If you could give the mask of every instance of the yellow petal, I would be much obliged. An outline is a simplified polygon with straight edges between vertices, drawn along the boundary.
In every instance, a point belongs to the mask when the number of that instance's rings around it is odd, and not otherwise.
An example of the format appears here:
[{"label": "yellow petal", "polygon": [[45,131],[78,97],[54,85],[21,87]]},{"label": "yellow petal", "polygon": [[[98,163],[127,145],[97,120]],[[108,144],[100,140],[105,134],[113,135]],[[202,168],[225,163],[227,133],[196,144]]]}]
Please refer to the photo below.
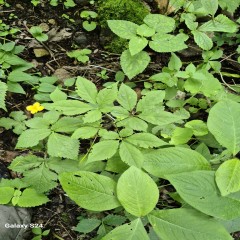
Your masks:
[{"label": "yellow petal", "polygon": [[31,111],[32,107],[32,105],[30,105],[25,108],[29,111]]}]

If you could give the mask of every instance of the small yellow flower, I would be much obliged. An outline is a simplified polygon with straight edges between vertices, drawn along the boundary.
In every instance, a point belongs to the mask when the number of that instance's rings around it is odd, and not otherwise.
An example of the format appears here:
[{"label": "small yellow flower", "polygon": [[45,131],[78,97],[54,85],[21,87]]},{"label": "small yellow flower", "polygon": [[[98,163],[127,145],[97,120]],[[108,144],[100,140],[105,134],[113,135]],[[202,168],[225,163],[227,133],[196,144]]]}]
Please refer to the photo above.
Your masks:
[{"label": "small yellow flower", "polygon": [[43,110],[44,108],[45,107],[41,106],[39,102],[37,102],[32,105],[30,105],[26,107],[27,111],[30,111],[32,115],[33,114],[34,114]]}]

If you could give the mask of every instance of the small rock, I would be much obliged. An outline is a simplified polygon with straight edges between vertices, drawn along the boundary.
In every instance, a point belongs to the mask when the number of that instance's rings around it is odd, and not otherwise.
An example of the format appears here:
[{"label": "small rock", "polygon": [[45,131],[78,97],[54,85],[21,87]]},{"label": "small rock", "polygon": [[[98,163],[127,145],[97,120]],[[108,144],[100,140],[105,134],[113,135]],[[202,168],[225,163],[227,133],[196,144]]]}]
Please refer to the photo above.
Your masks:
[{"label": "small rock", "polygon": [[54,73],[53,76],[56,76],[58,78],[59,82],[64,83],[64,80],[68,79],[72,77],[70,72],[69,72],[66,70],[62,68],[59,68],[61,69],[57,69]]},{"label": "small rock", "polygon": [[50,54],[46,49],[42,48],[38,48],[33,50],[36,57],[39,58],[45,56],[50,55]]},{"label": "small rock", "polygon": [[76,3],[80,6],[85,6],[89,4],[89,0],[75,0]]},{"label": "small rock", "polygon": [[48,24],[44,23],[42,23],[38,26],[42,28],[43,32],[48,32],[49,31],[49,27]]},{"label": "small rock", "polygon": [[88,46],[88,39],[85,33],[81,32],[76,32],[74,38],[74,42],[80,47],[86,47],[87,44]]},{"label": "small rock", "polygon": [[18,8],[22,10],[24,10],[24,7],[20,4],[16,4],[16,8]]},{"label": "small rock", "polygon": [[49,19],[48,22],[53,25],[56,25],[56,23],[55,19]]},{"label": "small rock", "polygon": [[202,52],[202,50],[196,45],[189,45],[189,47],[185,49],[178,52],[180,56],[180,57],[187,58],[192,58],[201,56]]}]

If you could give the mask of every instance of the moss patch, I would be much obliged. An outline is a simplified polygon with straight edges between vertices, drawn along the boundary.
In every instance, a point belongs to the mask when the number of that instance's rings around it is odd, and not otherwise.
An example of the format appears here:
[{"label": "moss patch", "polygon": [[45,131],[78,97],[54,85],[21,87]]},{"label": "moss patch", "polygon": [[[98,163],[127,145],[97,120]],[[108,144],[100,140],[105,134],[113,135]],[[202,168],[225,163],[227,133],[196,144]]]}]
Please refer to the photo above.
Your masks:
[{"label": "moss patch", "polygon": [[[98,2],[98,17],[100,25],[102,29],[106,29],[108,28],[107,24],[107,20],[127,20],[133,22],[137,24],[142,24],[144,18],[148,13],[149,15],[149,10],[147,6],[140,0],[101,0],[99,1]],[[105,45],[107,50],[117,53],[119,53],[123,51],[126,47],[127,41],[123,39],[121,39],[112,33],[111,36],[107,36],[107,39]]]}]

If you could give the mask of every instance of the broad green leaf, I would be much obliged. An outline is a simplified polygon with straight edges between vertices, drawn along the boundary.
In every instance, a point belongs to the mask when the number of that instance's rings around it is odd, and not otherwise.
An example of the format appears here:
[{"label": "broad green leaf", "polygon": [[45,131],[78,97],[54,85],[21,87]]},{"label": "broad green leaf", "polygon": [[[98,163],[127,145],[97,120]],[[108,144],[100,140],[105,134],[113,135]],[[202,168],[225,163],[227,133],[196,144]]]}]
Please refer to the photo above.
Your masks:
[{"label": "broad green leaf", "polygon": [[142,51],[132,56],[129,50],[125,50],[122,54],[120,59],[120,63],[122,68],[124,72],[128,77],[130,79],[143,72],[146,68],[150,62],[150,58],[147,52]]},{"label": "broad green leaf", "polygon": [[108,160],[106,165],[105,170],[108,171],[116,173],[121,173],[125,171],[129,166],[121,160],[120,155],[119,157],[119,153],[116,153],[113,157]]},{"label": "broad green leaf", "polygon": [[78,171],[79,169],[79,165],[78,161],[68,159],[64,159],[53,157],[54,158],[49,158],[45,163],[48,168],[59,174],[60,173],[65,172],[69,172]]},{"label": "broad green leaf", "polygon": [[137,217],[141,217],[146,215],[153,210],[156,205],[158,201],[159,196],[159,192],[158,188],[156,184],[149,175],[145,173],[141,170],[133,166],[132,166],[124,172],[120,177],[117,184],[117,196],[120,202],[127,212]]},{"label": "broad green leaf", "polygon": [[15,83],[18,82],[26,82],[30,83],[34,84],[32,83],[36,83],[38,82],[38,78],[33,76],[33,75],[17,70],[15,70],[11,72],[10,73],[8,76],[8,80]]},{"label": "broad green leaf", "polygon": [[44,139],[50,135],[51,131],[50,129],[29,129],[25,131],[19,136],[18,141],[16,147],[16,149],[23,148],[27,148],[31,147],[36,146],[39,142],[40,141]]},{"label": "broad green leaf", "polygon": [[208,134],[208,129],[206,123],[201,120],[194,120],[187,122],[185,125],[186,128],[189,128],[193,130],[193,134],[196,136],[203,136]]},{"label": "broad green leaf", "polygon": [[174,187],[182,199],[187,203],[198,210],[208,215],[218,218],[228,220],[238,218],[240,215],[240,198],[239,193],[226,196],[221,196],[215,182],[215,172],[211,171],[195,171],[191,172],[185,172],[166,176],[171,183]]},{"label": "broad green leaf", "polygon": [[3,110],[7,111],[5,103],[5,99],[7,91],[7,87],[6,83],[0,81],[0,109],[5,109]]},{"label": "broad green leaf", "polygon": [[74,100],[60,100],[50,105],[51,109],[56,109],[54,110],[60,111],[65,115],[74,115],[81,114],[93,109],[93,107],[86,103],[80,102],[82,101]]},{"label": "broad green leaf", "polygon": [[222,14],[220,14],[212,20],[209,21],[205,23],[198,28],[199,31],[204,32],[224,32],[233,33],[237,31],[237,24],[235,23],[226,16]]},{"label": "broad green leaf", "polygon": [[206,0],[201,0],[201,2],[202,6],[207,10],[205,11],[208,11],[213,17],[217,11],[218,7],[218,0],[210,0],[212,1]]},{"label": "broad green leaf", "polygon": [[92,162],[97,161],[105,160],[111,158],[117,151],[119,144],[120,143],[116,140],[106,140],[99,142],[93,145],[92,149],[88,157],[88,163]]},{"label": "broad green leaf", "polygon": [[137,102],[137,93],[128,86],[124,84],[122,84],[119,89],[118,95],[117,98],[118,103],[123,107],[129,111],[131,111],[135,106]]},{"label": "broad green leaf", "polygon": [[228,1],[230,0],[219,0],[219,4],[221,8],[228,11],[232,13],[234,13],[239,6],[240,4],[240,0]]},{"label": "broad green leaf", "polygon": [[75,139],[88,139],[94,137],[97,133],[99,129],[94,127],[81,127],[74,131],[74,132],[71,137]]},{"label": "broad green leaf", "polygon": [[10,92],[21,94],[26,94],[26,93],[22,87],[19,83],[11,82],[12,81],[7,81],[7,90]]},{"label": "broad green leaf", "polygon": [[150,48],[157,52],[174,52],[182,50],[186,48],[187,48],[187,46],[184,42],[188,39],[188,36],[184,34],[181,33],[175,36],[174,35],[159,33],[155,35],[152,38],[153,41],[150,41],[149,44]]},{"label": "broad green leaf", "polygon": [[66,100],[67,98],[67,94],[60,90],[59,87],[56,87],[55,89],[50,95],[51,100],[54,102],[61,100]]},{"label": "broad green leaf", "polygon": [[206,170],[210,169],[210,164],[202,155],[197,152],[190,149],[179,147],[171,147],[155,150],[150,151],[144,154],[144,162],[143,167],[146,171],[155,176],[162,178],[166,178],[166,175],[192,171],[197,170]]},{"label": "broad green leaf", "polygon": [[171,138],[170,144],[177,145],[179,145],[187,143],[191,138],[193,134],[193,130],[189,128],[186,128],[176,127],[173,132],[173,134]]},{"label": "broad green leaf", "polygon": [[207,124],[209,130],[220,144],[225,147],[234,155],[236,155],[240,150],[240,123],[239,119],[240,113],[240,104],[232,101],[230,100],[225,100],[220,102],[219,102],[212,107],[209,113]]},{"label": "broad green leaf", "polygon": [[150,123],[157,125],[165,125],[170,124],[176,122],[177,122],[183,118],[180,116],[175,115],[169,112],[164,111],[160,109],[155,109],[155,111],[150,110],[152,111],[146,110],[142,112],[142,113],[138,115],[138,117]]},{"label": "broad green leaf", "polygon": [[117,226],[121,225],[126,222],[127,218],[127,217],[120,215],[112,214],[108,214],[107,216],[102,219],[102,220],[104,223],[105,224],[106,224],[110,226]]},{"label": "broad green leaf", "polygon": [[137,30],[137,34],[141,36],[148,37],[150,37],[154,35],[155,34],[155,30],[147,25],[145,24],[141,24],[143,25],[138,26]]},{"label": "broad green leaf", "polygon": [[118,227],[114,229],[101,239],[102,240],[125,240],[149,240],[149,238],[145,229],[140,218],[137,218],[137,219],[133,221],[130,223],[119,226]]},{"label": "broad green leaf", "polygon": [[166,15],[154,14],[149,14],[144,18],[143,22],[149,26],[149,27],[153,28],[156,32],[163,33],[168,33],[173,31],[175,27],[175,21],[173,18],[165,16]]},{"label": "broad green leaf", "polygon": [[162,105],[165,95],[165,91],[163,91],[157,90],[159,91],[154,90],[153,91],[147,92],[145,96],[143,96],[141,100],[138,101],[137,107],[137,111],[144,111],[146,109],[155,109],[157,106]]},{"label": "broad green leaf", "polygon": [[215,220],[193,209],[177,208],[179,209],[161,210],[151,212],[148,216],[150,222],[158,236],[163,240],[172,240],[177,238],[179,240],[231,240],[232,238],[221,224]]},{"label": "broad green leaf", "polygon": [[218,79],[216,78],[210,73],[203,69],[204,70],[199,70],[193,73],[191,77],[192,78],[188,78],[185,83],[184,86],[185,89],[193,94],[199,93],[200,92],[204,94],[204,95],[208,97],[215,96],[222,90],[222,86]]},{"label": "broad green leaf", "polygon": [[121,159],[124,162],[130,166],[134,166],[136,167],[141,168],[144,160],[143,155],[140,150],[131,144],[128,143],[124,141],[120,144],[119,152]]},{"label": "broad green leaf", "polygon": [[12,198],[14,194],[14,188],[12,187],[0,187],[0,204],[8,204]]},{"label": "broad green leaf", "polygon": [[77,90],[77,94],[84,100],[91,103],[96,103],[97,92],[97,88],[96,88],[95,84],[85,78],[81,77],[78,77],[76,82]]},{"label": "broad green leaf", "polygon": [[44,194],[40,193],[39,193],[34,189],[28,188],[23,191],[21,196],[19,198],[17,205],[21,207],[33,207],[42,205],[48,202],[50,200]]},{"label": "broad green leaf", "polygon": [[52,133],[49,138],[48,141],[47,145],[48,153],[51,156],[56,157],[60,157],[72,159],[77,159],[79,150],[79,141],[70,137],[56,133]]},{"label": "broad green leaf", "polygon": [[34,155],[28,155],[24,156],[19,156],[13,159],[13,160],[8,168],[14,171],[22,173],[27,170],[32,169],[41,165],[44,160],[43,158],[40,158]]},{"label": "broad green leaf", "polygon": [[196,31],[192,31],[193,37],[194,35],[194,40],[197,44],[198,46],[204,50],[209,50],[213,47],[213,43],[211,39],[206,33],[195,30]]},{"label": "broad green leaf", "polygon": [[177,77],[173,77],[170,73],[164,72],[160,72],[162,73],[158,73],[151,76],[150,79],[151,80],[158,82],[160,81],[161,82],[165,84],[170,87],[176,86],[176,85],[178,81]]},{"label": "broad green leaf", "polygon": [[98,134],[102,139],[107,140],[114,140],[119,138],[119,134],[117,132],[113,131],[108,131],[105,129],[100,129]]},{"label": "broad green leaf", "polygon": [[61,117],[57,122],[52,125],[51,130],[53,130],[55,132],[71,133],[83,125],[83,122],[81,118],[77,117]]},{"label": "broad green leaf", "polygon": [[107,22],[109,27],[111,30],[113,32],[120,37],[126,39],[130,39],[135,36],[136,36],[136,33],[138,25],[132,22],[123,20],[108,20]]},{"label": "broad green leaf", "polygon": [[43,114],[43,119],[45,119],[49,124],[53,124],[59,119],[60,115],[60,113],[56,111],[50,111]]},{"label": "broad green leaf", "polygon": [[226,228],[229,233],[233,233],[239,231],[240,231],[240,218],[235,218],[237,219],[230,220],[226,220],[216,219]]},{"label": "broad green leaf", "polygon": [[117,98],[117,94],[118,90],[117,89],[117,85],[115,85],[111,87],[113,88],[107,89],[109,88],[107,88],[100,90],[97,96],[97,101],[99,110],[104,113],[109,112],[113,109],[114,105],[113,103],[116,99]]},{"label": "broad green leaf", "polygon": [[182,62],[180,58],[174,53],[171,53],[171,57],[169,62],[168,64],[168,68],[171,70],[180,70],[182,66]]},{"label": "broad green leaf", "polygon": [[74,229],[75,231],[86,234],[86,233],[90,233],[91,232],[96,228],[102,223],[101,220],[92,218],[88,219],[82,219]]},{"label": "broad green leaf", "polygon": [[47,120],[41,117],[35,117],[25,122],[26,126],[30,128],[37,129],[48,129],[50,124],[49,123]]},{"label": "broad green leaf", "polygon": [[215,174],[215,177],[217,185],[223,197],[231,193],[233,193],[239,191],[240,191],[240,178],[239,174],[240,168],[240,160],[238,159],[231,159],[221,164],[219,168],[217,170]]},{"label": "broad green leaf", "polygon": [[69,173],[64,173],[60,174],[59,179],[62,186],[64,190],[72,200],[76,202],[80,207],[93,211],[103,211],[113,209],[120,205],[115,194],[116,185],[115,181],[108,177],[97,174],[90,172],[81,171],[77,172]]},{"label": "broad green leaf", "polygon": [[143,37],[135,36],[136,37],[132,37],[129,42],[129,50],[132,56],[140,52],[147,46],[148,42],[148,40],[147,39]]},{"label": "broad green leaf", "polygon": [[129,117],[125,119],[124,119],[121,121],[117,122],[117,126],[119,127],[123,126],[129,128],[130,128],[137,131],[145,131],[143,132],[147,131],[148,125],[146,122],[139,118],[135,117]]},{"label": "broad green leaf", "polygon": [[92,123],[97,121],[101,119],[102,117],[102,113],[97,109],[93,109],[95,110],[92,110],[86,113],[83,118],[84,123]]},{"label": "broad green leaf", "polygon": [[209,161],[212,157],[212,156],[209,149],[206,144],[202,142],[202,143],[199,144],[195,150],[196,151],[199,153]]},{"label": "broad green leaf", "polygon": [[112,115],[118,119],[116,120],[121,120],[126,118],[129,117],[129,111],[124,108],[120,106],[114,106],[113,110],[111,112]]},{"label": "broad green leaf", "polygon": [[150,133],[136,133],[126,138],[125,140],[129,142],[134,145],[139,146],[137,147],[148,148],[158,147],[161,146],[169,144],[165,142],[154,135]]},{"label": "broad green leaf", "polygon": [[46,167],[44,163],[40,165],[40,167],[33,169],[28,169],[28,171],[24,172],[24,176],[23,181],[27,183],[32,187],[38,192],[45,192],[57,186],[57,184],[56,182],[58,178],[58,175],[55,173],[49,170],[48,167]]}]

